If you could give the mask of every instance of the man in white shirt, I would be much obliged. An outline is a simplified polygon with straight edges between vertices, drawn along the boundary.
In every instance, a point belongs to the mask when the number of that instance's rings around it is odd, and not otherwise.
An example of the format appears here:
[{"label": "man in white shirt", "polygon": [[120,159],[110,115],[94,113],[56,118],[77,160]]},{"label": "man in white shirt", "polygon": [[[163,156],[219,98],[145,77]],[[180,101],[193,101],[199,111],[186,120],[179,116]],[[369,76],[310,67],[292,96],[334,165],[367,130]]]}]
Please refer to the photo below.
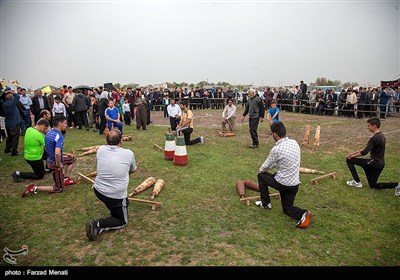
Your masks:
[{"label": "man in white shirt", "polygon": [[61,104],[61,100],[60,96],[56,96],[54,99],[54,102],[52,110],[52,114],[53,118],[58,115],[63,115],[66,119],[67,117],[67,115],[65,106],[62,102]]},{"label": "man in white shirt", "polygon": [[23,112],[25,117],[22,121],[21,128],[21,134],[22,136],[25,135],[25,131],[30,127],[31,127],[31,123],[30,108],[32,104],[32,101],[30,97],[26,95],[26,90],[25,88],[21,88],[20,92],[21,96],[20,97],[20,101],[23,106]]},{"label": "man in white shirt", "polygon": [[226,124],[228,124],[229,128],[229,130],[233,132],[235,131],[236,115],[236,107],[237,106],[233,105],[233,101],[232,99],[228,99],[228,103],[225,107],[222,114],[222,119],[223,117],[222,124],[222,128],[225,133],[226,129]]},{"label": "man in white shirt", "polygon": [[[279,191],[281,198],[281,203],[284,213],[298,221],[296,226],[299,228],[306,228],[309,226],[312,216],[311,211],[305,210],[298,207],[294,206],[294,201],[299,188],[300,148],[298,144],[295,140],[286,137],[286,128],[282,122],[277,122],[270,126],[271,132],[276,144],[271,150],[269,155],[260,168],[258,176],[258,180],[260,192],[261,201],[256,201],[256,205],[265,209],[271,209],[272,207],[270,202],[269,191],[268,187],[271,187]],[[278,171],[274,174],[266,172],[267,170],[275,167]]]},{"label": "man in white shirt", "polygon": [[127,190],[129,183],[129,175],[136,171],[137,167],[134,154],[130,149],[125,149],[121,147],[122,141],[122,133],[117,129],[112,129],[107,135],[107,145],[100,146],[96,154],[97,174],[94,185],[94,192],[98,199],[102,201],[110,211],[111,216],[106,218],[94,219],[87,222],[86,227],[86,234],[89,240],[94,241],[99,233],[113,229],[118,229],[122,228],[128,223],[127,210],[129,202]]},{"label": "man in white shirt", "polygon": [[169,116],[171,129],[173,131],[175,131],[178,124],[179,124],[180,120],[182,114],[181,109],[179,105],[176,105],[176,102],[174,98],[172,98],[170,99],[170,103],[167,107],[167,112]]}]

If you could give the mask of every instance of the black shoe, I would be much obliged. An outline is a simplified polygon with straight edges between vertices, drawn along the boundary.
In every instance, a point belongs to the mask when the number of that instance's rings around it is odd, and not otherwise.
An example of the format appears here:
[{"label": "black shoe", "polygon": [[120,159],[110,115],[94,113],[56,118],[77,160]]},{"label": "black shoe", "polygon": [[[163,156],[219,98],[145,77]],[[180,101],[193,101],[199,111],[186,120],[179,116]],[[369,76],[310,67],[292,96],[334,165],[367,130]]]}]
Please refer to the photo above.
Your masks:
[{"label": "black shoe", "polygon": [[12,153],[11,156],[19,156],[21,154],[18,152],[16,153]]},{"label": "black shoe", "polygon": [[4,150],[4,153],[11,153],[11,150]]},{"label": "black shoe", "polygon": [[258,145],[250,145],[249,148],[254,149],[254,148],[258,148]]},{"label": "black shoe", "polygon": [[21,178],[17,175],[15,171],[11,173],[11,176],[13,180],[15,183],[20,182],[21,182]]},{"label": "black shoe", "polygon": [[97,225],[98,225],[98,221],[96,220],[91,220],[86,223],[86,234],[89,240],[94,242],[99,232],[99,229]]}]

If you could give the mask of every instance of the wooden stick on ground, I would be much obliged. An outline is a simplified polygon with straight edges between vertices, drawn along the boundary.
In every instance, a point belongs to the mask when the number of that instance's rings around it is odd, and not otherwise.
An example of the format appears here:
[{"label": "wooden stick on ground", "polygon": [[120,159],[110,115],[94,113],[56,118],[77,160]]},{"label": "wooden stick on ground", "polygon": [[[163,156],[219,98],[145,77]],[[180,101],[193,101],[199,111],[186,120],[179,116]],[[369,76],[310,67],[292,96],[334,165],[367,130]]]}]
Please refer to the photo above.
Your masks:
[{"label": "wooden stick on ground", "polygon": [[[241,201],[245,201],[247,205],[250,205],[246,202],[250,200],[260,199],[260,196],[253,196],[251,197],[246,197],[238,199]],[[280,199],[280,193],[270,193],[269,195],[270,197],[274,196],[278,199]]]},{"label": "wooden stick on ground", "polygon": [[95,149],[97,149],[101,146],[99,145],[95,145],[97,146],[85,147],[78,149],[76,150],[83,151],[87,151]]},{"label": "wooden stick on ground", "polygon": [[[250,204],[250,200],[245,200],[246,205],[249,206]],[[241,196],[240,199],[245,198],[245,196]]]},{"label": "wooden stick on ground", "polygon": [[[93,181],[95,180],[93,180],[90,178],[86,176],[81,173],[78,173],[79,177],[77,178],[81,177],[87,181],[93,184],[96,182]],[[93,187],[93,186],[92,184],[92,189]]]},{"label": "wooden stick on ground", "polygon": [[316,185],[318,184],[318,180],[325,178],[330,177],[334,179],[336,178],[336,172],[332,172],[332,173],[327,174],[311,179],[310,182],[312,185]]},{"label": "wooden stick on ground", "polygon": [[164,149],[160,146],[156,144],[154,144],[153,147],[158,149],[162,151],[164,151]]},{"label": "wooden stick on ground", "polygon": [[300,167],[299,170],[300,173],[315,174],[325,174],[325,172],[316,170],[314,169]]},{"label": "wooden stick on ground", "polygon": [[153,201],[140,199],[132,198],[129,197],[128,199],[131,201],[139,202],[149,204],[153,205],[152,206],[152,210],[157,210],[155,209],[162,205],[162,203],[160,202]]},{"label": "wooden stick on ground", "polygon": [[78,154],[78,156],[88,155],[92,154],[96,154],[97,152],[97,147],[96,149],[92,149],[84,152],[82,154]]}]

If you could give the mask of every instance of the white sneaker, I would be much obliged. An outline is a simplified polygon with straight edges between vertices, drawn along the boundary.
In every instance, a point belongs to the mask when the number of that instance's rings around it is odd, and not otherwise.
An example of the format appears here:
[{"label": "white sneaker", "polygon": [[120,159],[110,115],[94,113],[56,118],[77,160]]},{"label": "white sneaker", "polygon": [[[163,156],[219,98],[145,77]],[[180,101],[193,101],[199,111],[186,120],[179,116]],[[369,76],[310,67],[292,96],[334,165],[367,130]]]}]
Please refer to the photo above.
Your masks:
[{"label": "white sneaker", "polygon": [[395,193],[394,191],[395,196],[400,196],[400,182],[399,182],[397,187],[395,187]]},{"label": "white sneaker", "polygon": [[204,144],[204,137],[202,135],[200,138],[201,144]]},{"label": "white sneaker", "polygon": [[352,186],[358,188],[362,188],[362,183],[360,182],[358,183],[354,180],[350,180],[352,181],[348,181],[345,183],[349,186]]},{"label": "white sneaker", "polygon": [[271,203],[269,203],[265,206],[263,205],[261,201],[255,201],[255,203],[258,207],[270,210],[272,209],[272,207]]}]

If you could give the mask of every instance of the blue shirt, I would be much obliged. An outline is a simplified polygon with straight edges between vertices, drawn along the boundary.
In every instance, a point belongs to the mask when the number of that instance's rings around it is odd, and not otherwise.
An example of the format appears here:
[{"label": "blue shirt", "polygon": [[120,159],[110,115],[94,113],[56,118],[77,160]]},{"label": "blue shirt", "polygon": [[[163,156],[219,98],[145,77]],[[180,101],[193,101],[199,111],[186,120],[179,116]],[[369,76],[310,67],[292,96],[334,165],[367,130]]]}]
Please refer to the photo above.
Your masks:
[{"label": "blue shirt", "polygon": [[[105,111],[105,115],[110,117],[112,119],[116,120],[118,119],[118,115],[119,111],[116,107],[113,107],[113,109],[111,109],[108,107]],[[108,126],[112,126],[113,122],[108,120],[107,119],[107,124]]]},{"label": "blue shirt", "polygon": [[275,115],[276,112],[278,112],[277,116],[273,119],[273,122],[279,122],[279,119],[280,111],[278,107],[272,108],[272,107],[268,109],[268,113],[270,114],[271,118]]},{"label": "blue shirt", "polygon": [[55,149],[60,147],[61,151],[61,162],[62,160],[62,152],[63,150],[64,138],[62,134],[59,130],[53,128],[53,129],[46,134],[45,139],[45,149],[47,153],[48,157],[47,158],[47,162],[55,163]]}]

